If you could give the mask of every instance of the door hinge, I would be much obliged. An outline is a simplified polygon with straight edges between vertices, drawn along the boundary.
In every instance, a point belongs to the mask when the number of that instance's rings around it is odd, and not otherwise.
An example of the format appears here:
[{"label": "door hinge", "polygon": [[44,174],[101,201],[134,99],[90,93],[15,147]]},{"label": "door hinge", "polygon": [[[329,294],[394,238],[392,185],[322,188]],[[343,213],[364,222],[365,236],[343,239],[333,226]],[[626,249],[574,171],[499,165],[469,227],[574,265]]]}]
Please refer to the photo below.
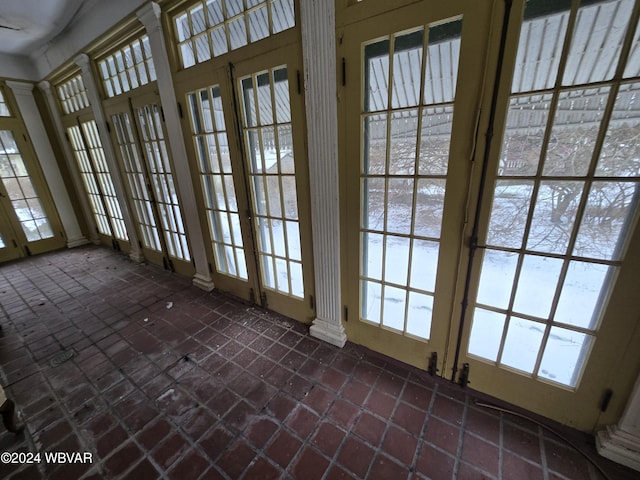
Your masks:
[{"label": "door hinge", "polygon": [[250,209],[247,209],[246,214],[248,220],[251,220],[252,218],[252,213]]},{"label": "door hinge", "polygon": [[437,367],[437,363],[438,359],[437,352],[433,351],[430,356],[429,358],[428,369],[428,373],[433,376],[437,375],[437,373],[439,370]]},{"label": "door hinge", "polygon": [[262,308],[266,309],[268,304],[267,303],[267,297],[266,292],[262,292],[261,295],[261,304]]},{"label": "door hinge", "polygon": [[342,86],[345,86],[346,84],[346,61],[344,57],[342,57],[341,65],[342,69]]},{"label": "door hinge", "polygon": [[469,363],[464,363],[461,371],[459,377],[458,383],[462,388],[466,388],[469,383],[471,383],[469,379],[469,375],[470,369]]},{"label": "door hinge", "polygon": [[613,390],[611,389],[606,389],[603,395],[600,407],[600,412],[605,412],[608,408],[610,402],[613,395]]},{"label": "door hinge", "polygon": [[346,306],[344,306],[344,319],[347,323],[349,320],[349,316],[348,307]]},{"label": "door hinge", "polygon": [[310,308],[313,310],[315,308],[315,304],[314,297],[315,296],[311,295],[309,297]]},{"label": "door hinge", "polygon": [[177,106],[180,119],[181,118],[183,118],[183,114],[182,107],[180,102],[177,102]]},{"label": "door hinge", "polygon": [[298,69],[296,72],[297,88],[298,94],[301,94],[302,90],[301,79],[300,71]]}]

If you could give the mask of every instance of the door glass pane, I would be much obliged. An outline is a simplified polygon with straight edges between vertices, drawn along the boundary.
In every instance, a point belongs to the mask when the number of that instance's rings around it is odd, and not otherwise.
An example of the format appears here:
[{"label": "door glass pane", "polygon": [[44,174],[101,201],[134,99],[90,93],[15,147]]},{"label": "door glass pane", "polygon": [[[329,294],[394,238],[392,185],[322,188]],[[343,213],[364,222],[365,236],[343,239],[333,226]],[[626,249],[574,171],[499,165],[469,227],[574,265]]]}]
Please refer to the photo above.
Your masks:
[{"label": "door glass pane", "polygon": [[186,236],[177,190],[175,186],[170,163],[169,155],[164,135],[160,111],[160,107],[154,103],[136,109],[137,117],[140,125],[141,141],[146,160],[148,165],[157,205],[160,212],[160,218],[169,255],[182,260],[190,261],[190,253],[187,245]]},{"label": "door glass pane", "polygon": [[134,134],[134,127],[131,123],[130,116],[126,113],[113,115],[112,119],[121,156],[137,220],[139,225],[143,243],[145,247],[158,252],[163,251],[153,213],[152,203],[145,178],[145,168],[139,155]]},{"label": "door glass pane", "polygon": [[258,258],[264,286],[289,296],[304,298],[303,268],[300,249],[300,235],[294,153],[291,134],[290,100],[286,67],[278,67],[240,79],[239,83],[241,91],[243,131],[249,164],[249,177],[258,245]]},{"label": "door glass pane", "polygon": [[578,326],[594,330],[599,319],[599,311],[603,301],[601,294],[603,287],[615,269],[607,265],[577,261],[570,261],[555,314],[555,322]]},{"label": "door glass pane", "polygon": [[611,181],[594,181],[589,192],[585,209],[577,235],[574,251],[576,255],[597,259],[616,260],[621,259],[627,235],[640,199],[640,181]]},{"label": "door glass pane", "polygon": [[534,182],[530,181],[498,180],[494,189],[494,194],[488,231],[487,244],[497,246],[519,248],[522,243],[533,190]]},{"label": "door glass pane", "polygon": [[[501,357],[482,349],[482,332],[488,323],[485,314],[475,308],[469,352],[486,359],[570,387],[576,387],[619,266],[640,198],[638,154],[635,141],[640,120],[635,107],[638,84],[612,80],[619,63],[621,47],[628,32],[628,24],[634,2],[627,0],[581,2],[581,7],[568,1],[529,0],[526,7],[494,190],[483,261],[476,302],[490,307],[508,318],[507,332],[499,346]],[[571,18],[575,18],[571,41],[563,41]],[[560,86],[556,81],[562,57],[567,59]],[[635,58],[638,39],[636,34],[629,59]],[[516,176],[529,178],[515,181]]]},{"label": "door glass pane", "polygon": [[504,314],[480,308],[475,308],[468,350],[468,353],[483,358],[494,361],[497,359],[502,338],[505,320]]},{"label": "door glass pane", "polygon": [[518,280],[513,309],[517,312],[542,318],[548,317],[558,281],[562,265],[562,261],[558,259],[531,255],[525,255],[520,272],[520,276]]},{"label": "door glass pane", "polygon": [[564,254],[567,250],[577,211],[579,201],[582,194],[583,182],[563,181],[546,181],[540,183],[539,187],[527,242],[527,249],[540,252],[557,253]]},{"label": "door glass pane", "polygon": [[[398,34],[366,44],[364,48],[363,107],[362,117],[363,147],[361,178],[361,302],[361,318],[421,339],[429,339],[430,334],[449,156],[454,99],[460,46],[461,20]],[[367,279],[380,280],[375,283]]]},{"label": "door glass pane", "polygon": [[511,317],[508,325],[506,337],[500,361],[501,364],[529,373],[533,373],[544,332],[544,324],[527,320],[517,317]]},{"label": "door glass pane", "polygon": [[8,130],[1,130],[0,135],[0,175],[16,215],[26,237],[29,242],[50,238],[54,236],[48,219],[41,205],[22,157],[19,151],[12,132]]},{"label": "door glass pane", "polygon": [[194,142],[198,162],[201,184],[206,201],[205,205],[217,271],[230,276],[247,280],[247,271],[233,177],[231,171],[230,156],[220,90],[218,85],[187,94]]},{"label": "door glass pane", "polygon": [[614,176],[635,177],[640,176],[640,142],[636,141],[640,125],[640,118],[637,114],[637,100],[640,93],[640,83],[621,84],[616,99],[596,170],[596,176]]},{"label": "door glass pane", "polygon": [[563,79],[563,85],[574,85],[590,83],[611,79],[616,69],[623,41],[631,15],[635,0],[615,0],[612,1],[588,2],[578,10],[576,23]]},{"label": "door glass pane", "polygon": [[500,160],[500,175],[507,176],[532,176],[537,173],[542,147],[545,129],[548,119],[549,110],[552,97],[549,93],[542,95],[515,96],[511,98],[507,116],[507,120]]},{"label": "door glass pane", "polygon": [[554,326],[550,331],[541,362],[539,375],[544,378],[572,387],[577,385],[582,368],[586,361],[594,337],[590,335]]},{"label": "door glass pane", "polygon": [[597,136],[609,93],[608,86],[596,89],[585,89],[565,91],[560,93],[550,140],[547,149],[543,174],[550,176],[585,176],[590,164]]},{"label": "door glass pane", "polygon": [[552,2],[544,0],[528,0],[526,4],[523,22],[521,28],[518,51],[512,84],[512,92],[527,92],[551,88],[555,83],[570,12],[571,0],[556,0]]}]

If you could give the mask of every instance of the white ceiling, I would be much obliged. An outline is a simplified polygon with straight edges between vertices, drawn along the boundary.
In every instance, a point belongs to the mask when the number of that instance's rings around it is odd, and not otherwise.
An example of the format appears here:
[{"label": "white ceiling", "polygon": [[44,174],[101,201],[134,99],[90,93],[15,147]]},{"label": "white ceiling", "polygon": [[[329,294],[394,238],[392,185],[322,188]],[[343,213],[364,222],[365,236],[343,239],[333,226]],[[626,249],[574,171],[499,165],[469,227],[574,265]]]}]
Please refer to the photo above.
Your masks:
[{"label": "white ceiling", "polygon": [[1,0],[0,5],[0,53],[11,55],[28,56],[34,51],[61,33],[69,25],[80,9],[85,0]]}]

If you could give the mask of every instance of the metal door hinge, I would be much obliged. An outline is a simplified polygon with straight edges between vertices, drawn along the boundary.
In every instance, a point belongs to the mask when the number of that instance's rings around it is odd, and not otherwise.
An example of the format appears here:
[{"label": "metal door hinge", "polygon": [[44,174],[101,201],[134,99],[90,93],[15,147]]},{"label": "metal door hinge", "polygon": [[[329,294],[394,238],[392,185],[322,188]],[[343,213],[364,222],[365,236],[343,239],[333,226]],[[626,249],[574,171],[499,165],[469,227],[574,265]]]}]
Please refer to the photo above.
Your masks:
[{"label": "metal door hinge", "polygon": [[261,306],[266,309],[268,304],[267,303],[267,297],[266,292],[262,292],[261,295]]},{"label": "metal door hinge", "polygon": [[469,379],[469,375],[470,369],[469,363],[464,363],[461,371],[459,377],[458,383],[462,388],[466,388],[469,383],[471,383]]},{"label": "metal door hinge", "polygon": [[437,368],[437,363],[438,359],[437,352],[433,351],[435,352],[431,352],[431,354],[429,358],[428,369],[428,373],[434,376],[438,374],[436,373],[440,370]]}]

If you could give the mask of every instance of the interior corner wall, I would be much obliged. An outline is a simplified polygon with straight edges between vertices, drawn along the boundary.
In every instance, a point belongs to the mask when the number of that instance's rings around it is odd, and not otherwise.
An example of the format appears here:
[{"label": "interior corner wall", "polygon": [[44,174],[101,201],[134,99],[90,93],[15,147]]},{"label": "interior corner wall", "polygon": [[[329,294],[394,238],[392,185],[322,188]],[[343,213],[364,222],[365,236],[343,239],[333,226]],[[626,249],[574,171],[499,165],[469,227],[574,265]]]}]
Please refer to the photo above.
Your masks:
[{"label": "interior corner wall", "polygon": [[135,12],[139,7],[148,2],[144,0],[96,0],[87,4],[64,30],[52,40],[31,55],[31,60],[39,81],[43,79],[54,70],[75,57],[91,43],[112,29],[116,24]]},{"label": "interior corner wall", "polygon": [[15,80],[38,81],[38,75],[37,70],[34,64],[28,57],[16,56],[0,53],[0,77]]}]

